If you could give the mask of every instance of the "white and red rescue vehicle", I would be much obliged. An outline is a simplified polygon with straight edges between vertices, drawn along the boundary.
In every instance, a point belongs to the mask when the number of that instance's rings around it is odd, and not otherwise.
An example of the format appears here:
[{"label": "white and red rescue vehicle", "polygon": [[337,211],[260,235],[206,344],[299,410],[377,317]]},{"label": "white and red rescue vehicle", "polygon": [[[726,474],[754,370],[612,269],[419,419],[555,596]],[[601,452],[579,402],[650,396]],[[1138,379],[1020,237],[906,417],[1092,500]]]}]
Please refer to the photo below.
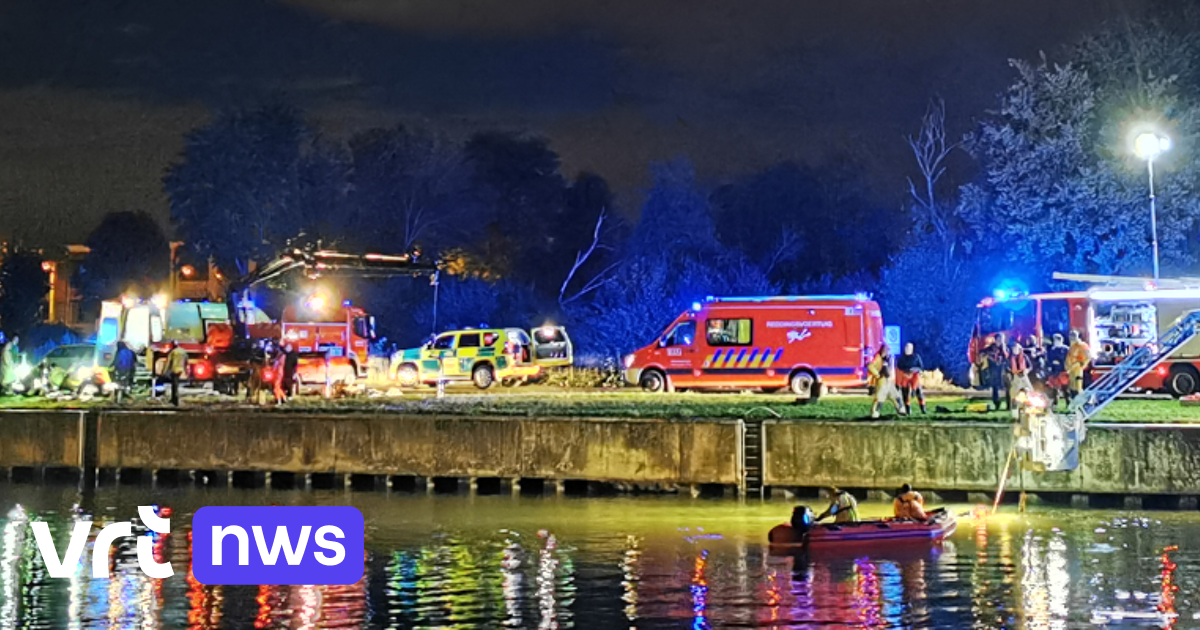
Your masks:
[{"label": "white and red rescue vehicle", "polygon": [[817,399],[823,387],[844,388],[865,385],[867,362],[884,341],[884,327],[880,306],[865,294],[847,295],[708,298],[680,315],[655,342],[625,357],[626,379],[648,391],[676,391],[690,389],[758,389],[773,391],[787,388],[797,395]]}]

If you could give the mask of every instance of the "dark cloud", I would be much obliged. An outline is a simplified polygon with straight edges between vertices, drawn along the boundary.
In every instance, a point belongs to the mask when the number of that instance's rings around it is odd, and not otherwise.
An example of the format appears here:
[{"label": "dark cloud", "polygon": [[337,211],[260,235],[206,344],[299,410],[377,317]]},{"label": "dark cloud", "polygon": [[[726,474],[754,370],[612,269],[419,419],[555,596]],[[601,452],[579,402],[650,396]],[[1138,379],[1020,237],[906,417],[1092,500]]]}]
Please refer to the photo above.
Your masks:
[{"label": "dark cloud", "polygon": [[882,197],[896,201],[908,166],[902,136],[913,129],[930,95],[946,97],[954,129],[965,132],[1011,77],[1006,60],[1054,50],[1106,17],[1141,10],[1134,0],[1007,0],[964,2],[960,0],[754,0],[570,0],[291,0],[285,3],[256,0],[0,0],[0,218],[0,236],[14,224],[41,238],[80,238],[104,211],[135,208],[166,214],[158,177],[179,149],[185,129],[203,123],[211,108],[283,99],[302,107],[335,136],[373,125],[415,121],[460,136],[485,127],[546,134],[570,170],[589,169],[612,179],[628,203],[644,180],[647,162],[687,154],[712,182],[787,159],[813,163],[848,156],[867,168],[867,181]]}]

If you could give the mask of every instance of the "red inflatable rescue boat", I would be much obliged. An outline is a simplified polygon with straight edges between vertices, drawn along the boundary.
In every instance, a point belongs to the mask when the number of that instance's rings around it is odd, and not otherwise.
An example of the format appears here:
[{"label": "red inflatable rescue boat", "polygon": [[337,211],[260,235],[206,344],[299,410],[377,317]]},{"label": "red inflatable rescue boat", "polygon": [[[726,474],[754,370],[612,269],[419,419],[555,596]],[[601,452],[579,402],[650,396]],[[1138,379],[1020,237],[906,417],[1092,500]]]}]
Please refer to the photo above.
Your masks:
[{"label": "red inflatable rescue boat", "polygon": [[829,549],[875,545],[914,545],[940,542],[954,533],[957,525],[956,517],[950,512],[941,510],[934,512],[926,521],[887,519],[837,524],[805,524],[805,519],[799,520],[796,525],[785,523],[775,527],[768,533],[771,546],[802,547],[809,549]]}]

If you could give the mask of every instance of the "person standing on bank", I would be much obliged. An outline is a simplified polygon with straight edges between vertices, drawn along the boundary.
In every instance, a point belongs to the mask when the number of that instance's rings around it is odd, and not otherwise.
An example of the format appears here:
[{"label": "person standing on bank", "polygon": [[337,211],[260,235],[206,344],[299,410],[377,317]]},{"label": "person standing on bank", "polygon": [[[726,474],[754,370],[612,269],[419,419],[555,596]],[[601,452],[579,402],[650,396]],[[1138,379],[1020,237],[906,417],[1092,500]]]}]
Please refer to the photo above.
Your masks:
[{"label": "person standing on bank", "polygon": [[896,381],[902,396],[903,403],[906,409],[911,410],[911,395],[915,393],[922,414],[927,413],[926,405],[921,384],[921,375],[923,371],[923,362],[921,356],[915,352],[913,343],[909,342],[905,344],[903,352],[896,362]]},{"label": "person standing on bank", "polygon": [[892,372],[892,365],[889,347],[883,343],[868,365],[868,386],[873,388],[874,394],[871,411],[871,418],[879,418],[881,404],[889,400],[894,403],[900,415],[907,415],[905,405],[896,387]]},{"label": "person standing on bank", "polygon": [[171,349],[167,356],[166,367],[167,374],[170,379],[171,385],[171,405],[179,407],[179,388],[187,373],[188,355],[186,351],[179,345],[177,341],[171,341]]}]

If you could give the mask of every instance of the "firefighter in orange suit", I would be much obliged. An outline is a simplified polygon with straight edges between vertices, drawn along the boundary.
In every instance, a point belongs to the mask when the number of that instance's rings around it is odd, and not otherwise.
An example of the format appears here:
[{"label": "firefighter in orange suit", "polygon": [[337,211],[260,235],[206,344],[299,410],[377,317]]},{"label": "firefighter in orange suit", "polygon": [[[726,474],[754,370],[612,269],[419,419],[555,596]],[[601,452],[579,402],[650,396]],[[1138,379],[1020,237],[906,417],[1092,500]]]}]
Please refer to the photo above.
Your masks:
[{"label": "firefighter in orange suit", "polygon": [[1073,397],[1082,391],[1084,374],[1090,362],[1090,348],[1077,331],[1072,330],[1070,334],[1070,344],[1067,355],[1066,364],[1066,369],[1069,379],[1069,394]]}]

